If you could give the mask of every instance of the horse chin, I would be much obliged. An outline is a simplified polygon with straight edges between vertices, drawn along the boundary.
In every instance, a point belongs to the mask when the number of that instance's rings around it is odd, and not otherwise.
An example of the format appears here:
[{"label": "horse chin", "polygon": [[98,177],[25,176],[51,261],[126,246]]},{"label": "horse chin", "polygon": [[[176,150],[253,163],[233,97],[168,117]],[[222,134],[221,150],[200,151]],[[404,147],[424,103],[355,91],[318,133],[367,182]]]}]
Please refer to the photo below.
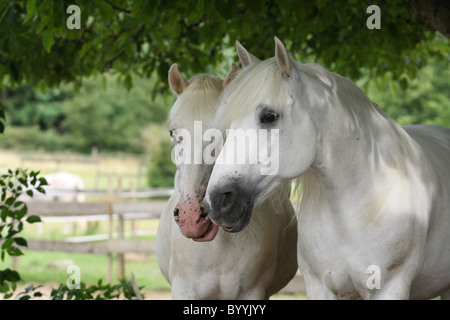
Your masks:
[{"label": "horse chin", "polygon": [[241,223],[239,223],[237,224],[232,227],[223,227],[223,229],[227,232],[232,233],[236,233],[241,231],[247,227],[249,223],[249,221],[245,221]]},{"label": "horse chin", "polygon": [[205,242],[212,241],[216,236],[218,232],[219,228],[219,227],[210,220],[209,219],[209,224],[205,232],[199,237],[192,238],[193,241],[198,242]]},{"label": "horse chin", "polygon": [[237,205],[233,211],[233,212],[238,214],[239,218],[238,220],[226,221],[224,219],[220,225],[224,230],[225,231],[231,233],[236,233],[241,231],[247,227],[251,220],[251,217],[253,209],[253,205],[250,203],[243,207],[238,207]]}]

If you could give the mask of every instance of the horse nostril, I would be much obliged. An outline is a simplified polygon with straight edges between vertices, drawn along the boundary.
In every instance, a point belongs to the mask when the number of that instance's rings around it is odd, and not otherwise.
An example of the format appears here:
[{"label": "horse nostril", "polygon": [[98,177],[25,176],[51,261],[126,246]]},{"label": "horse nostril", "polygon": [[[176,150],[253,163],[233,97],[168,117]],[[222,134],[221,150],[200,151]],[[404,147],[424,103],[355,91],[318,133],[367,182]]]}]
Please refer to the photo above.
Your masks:
[{"label": "horse nostril", "polygon": [[177,208],[175,208],[173,212],[174,217],[178,217],[179,215],[179,209]]},{"label": "horse nostril", "polygon": [[208,215],[207,211],[206,213],[204,207],[202,207],[204,206],[200,207],[200,211],[202,212],[200,216],[202,218],[206,218]]},{"label": "horse nostril", "polygon": [[220,207],[223,208],[227,208],[229,206],[232,199],[232,192],[225,192],[221,194],[221,202]]}]

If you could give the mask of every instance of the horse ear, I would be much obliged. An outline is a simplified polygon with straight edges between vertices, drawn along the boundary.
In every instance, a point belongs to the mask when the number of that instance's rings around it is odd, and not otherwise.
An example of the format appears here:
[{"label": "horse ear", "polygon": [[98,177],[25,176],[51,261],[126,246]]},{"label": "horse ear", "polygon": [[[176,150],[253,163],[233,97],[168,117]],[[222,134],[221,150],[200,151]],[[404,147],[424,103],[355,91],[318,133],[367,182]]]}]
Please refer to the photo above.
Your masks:
[{"label": "horse ear", "polygon": [[242,65],[242,67],[245,67],[249,65],[260,61],[259,59],[250,53],[244,48],[240,42],[236,40],[236,47],[239,59]]},{"label": "horse ear", "polygon": [[225,88],[234,78],[236,74],[240,69],[236,64],[232,63],[231,68],[224,81],[222,85],[222,88]]},{"label": "horse ear", "polygon": [[296,78],[298,74],[298,70],[295,67],[294,61],[290,58],[284,45],[277,37],[274,37],[275,41],[275,57],[278,64],[284,77],[292,78]]},{"label": "horse ear", "polygon": [[176,63],[175,63],[170,67],[169,72],[169,77],[168,75],[169,83],[170,87],[172,90],[177,96],[180,95],[189,84],[187,80],[183,77],[179,71]]}]

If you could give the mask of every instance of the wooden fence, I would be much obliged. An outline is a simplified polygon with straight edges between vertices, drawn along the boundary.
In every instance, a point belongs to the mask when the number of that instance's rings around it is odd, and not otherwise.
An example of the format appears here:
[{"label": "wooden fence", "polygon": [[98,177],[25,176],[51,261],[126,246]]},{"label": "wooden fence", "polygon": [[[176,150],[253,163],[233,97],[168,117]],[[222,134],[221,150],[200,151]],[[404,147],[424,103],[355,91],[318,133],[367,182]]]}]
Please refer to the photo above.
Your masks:
[{"label": "wooden fence", "polygon": [[[139,201],[126,201],[76,202],[38,202],[33,201],[28,203],[28,215],[39,215],[44,222],[56,218],[60,218],[65,219],[69,218],[73,221],[79,221],[86,220],[95,221],[108,220],[108,235],[96,235],[67,238],[63,240],[49,240],[27,239],[29,250],[38,251],[53,251],[79,253],[103,254],[108,256],[108,264],[107,279],[110,283],[112,275],[112,255],[117,253],[118,267],[118,278],[124,278],[125,272],[124,253],[154,254],[155,250],[155,242],[131,239],[125,239],[126,231],[124,222],[128,220],[132,221],[133,230],[131,230],[131,234],[135,233],[134,223],[136,220],[149,219],[159,219],[161,213],[167,201],[163,200],[143,200]],[[116,220],[117,228],[117,233],[114,232],[113,223]],[[105,240],[101,244],[99,240]],[[166,190],[168,195],[170,190]]]}]

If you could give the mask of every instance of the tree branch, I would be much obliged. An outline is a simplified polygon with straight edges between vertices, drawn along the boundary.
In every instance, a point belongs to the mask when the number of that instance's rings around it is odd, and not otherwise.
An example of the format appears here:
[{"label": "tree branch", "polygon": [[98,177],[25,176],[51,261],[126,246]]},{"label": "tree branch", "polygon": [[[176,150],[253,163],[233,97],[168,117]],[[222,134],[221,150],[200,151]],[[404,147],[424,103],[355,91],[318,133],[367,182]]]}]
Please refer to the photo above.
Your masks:
[{"label": "tree branch", "polygon": [[[123,55],[125,51],[122,49],[115,55],[106,61],[103,65],[102,72],[104,72],[110,68],[112,67],[113,63]],[[130,39],[134,41],[136,41],[140,34],[145,30],[145,26],[144,24],[140,24],[140,25],[136,32],[131,35]],[[110,43],[112,44],[118,38],[121,33],[123,33],[122,29],[114,38],[114,40]],[[138,49],[139,52],[140,50],[140,45],[141,44],[137,43]]]},{"label": "tree branch", "polygon": [[131,12],[132,11],[128,9],[124,9],[117,6],[115,4],[108,0],[103,0],[107,3],[114,9],[125,13],[130,14]]}]

